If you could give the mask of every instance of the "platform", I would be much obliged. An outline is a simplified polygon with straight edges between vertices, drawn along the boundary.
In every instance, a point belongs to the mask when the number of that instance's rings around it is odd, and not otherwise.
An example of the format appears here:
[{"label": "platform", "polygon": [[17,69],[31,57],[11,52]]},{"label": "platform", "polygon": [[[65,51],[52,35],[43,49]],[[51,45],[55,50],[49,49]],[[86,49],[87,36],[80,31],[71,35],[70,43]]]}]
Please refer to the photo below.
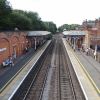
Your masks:
[{"label": "platform", "polygon": [[94,82],[95,84],[93,85],[96,85],[98,89],[98,93],[100,94],[100,63],[96,61],[95,60],[95,59],[88,55],[88,57],[85,52],[77,51],[76,50],[76,54],[79,60],[81,61],[82,65],[84,65],[84,66],[86,70],[87,71]]},{"label": "platform", "polygon": [[[99,88],[98,87],[95,83],[85,67],[85,65],[83,65],[82,60],[79,59],[77,55],[77,52],[76,54],[68,44],[64,38],[62,39],[67,52],[73,67],[77,77],[82,90],[85,96],[86,100],[100,100]],[[84,63],[87,65],[89,64]],[[94,74],[95,76],[95,73]]]},{"label": "platform", "polygon": [[52,41],[48,41],[37,53],[36,52],[33,58],[28,65],[28,62],[26,66],[24,66],[24,67],[20,72],[16,74],[15,78],[9,83],[11,84],[6,84],[8,85],[4,87],[6,88],[0,93],[0,100],[10,100],[13,95],[17,90],[20,86],[22,82],[23,82],[27,75],[38,60],[45,50],[50,43]]}]

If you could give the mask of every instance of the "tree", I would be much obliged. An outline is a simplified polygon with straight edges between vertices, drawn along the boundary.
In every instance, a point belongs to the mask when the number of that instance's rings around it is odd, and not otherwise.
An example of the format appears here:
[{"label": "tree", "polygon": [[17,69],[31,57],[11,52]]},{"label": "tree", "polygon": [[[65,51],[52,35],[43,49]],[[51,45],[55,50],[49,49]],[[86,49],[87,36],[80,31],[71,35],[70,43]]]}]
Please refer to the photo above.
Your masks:
[{"label": "tree", "polygon": [[72,24],[68,25],[69,24],[65,24],[61,26],[57,29],[61,32],[65,30],[67,31],[72,30],[76,30],[77,27],[81,25],[76,24]]},{"label": "tree", "polygon": [[38,13],[34,12],[26,12],[27,17],[31,19],[32,23],[32,29],[35,30],[40,30],[44,27],[40,17],[39,17]]},{"label": "tree", "polygon": [[29,11],[31,12],[29,12],[21,10],[12,10],[12,9],[9,2],[6,0],[0,0],[0,30],[13,30],[17,27],[19,30],[43,30],[52,31],[50,32],[55,33],[57,29],[55,24],[52,22],[43,22],[39,16],[38,13],[34,12]]},{"label": "tree", "polygon": [[12,25],[13,29],[16,27],[21,30],[31,30],[32,29],[31,25],[32,27],[31,19],[26,16],[22,13],[20,13],[15,11],[14,10],[10,16],[11,22],[13,26]]},{"label": "tree", "polygon": [[[0,30],[6,29],[4,28],[6,27],[9,22],[10,24],[10,20],[8,16],[9,16],[9,15],[12,11],[12,9],[9,2],[6,0],[0,0]],[[7,26],[7,28],[8,28],[8,27]]]},{"label": "tree", "polygon": [[49,32],[55,33],[57,30],[56,24],[55,24],[52,22],[44,22],[45,26],[47,31],[51,31]]},{"label": "tree", "polygon": [[0,16],[3,16],[8,14],[11,13],[12,10],[10,4],[7,0],[0,0]]}]

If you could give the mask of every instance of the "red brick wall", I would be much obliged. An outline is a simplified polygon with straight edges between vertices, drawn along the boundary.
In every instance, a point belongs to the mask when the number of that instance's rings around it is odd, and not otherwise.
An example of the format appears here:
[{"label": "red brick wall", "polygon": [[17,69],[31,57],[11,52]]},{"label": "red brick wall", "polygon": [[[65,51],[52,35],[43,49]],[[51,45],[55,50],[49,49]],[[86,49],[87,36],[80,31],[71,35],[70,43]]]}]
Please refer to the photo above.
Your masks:
[{"label": "red brick wall", "polygon": [[13,55],[15,52],[17,57],[18,56],[22,54],[24,49],[25,49],[26,45],[27,45],[26,40],[26,33],[24,32],[8,32],[10,33],[6,32],[1,32],[0,35],[0,49],[6,48],[7,49],[1,52],[0,50],[0,65],[3,61],[4,60],[8,58],[8,57]]},{"label": "red brick wall", "polygon": [[10,53],[10,47],[9,49],[10,44],[9,37],[8,38],[5,34],[1,33],[0,34],[0,49],[2,49],[6,48],[7,49],[1,52],[0,50],[0,63],[5,59],[9,57]]},{"label": "red brick wall", "polygon": [[23,52],[23,51],[27,45],[27,42],[25,41],[27,41],[25,36],[23,35],[21,35],[20,38],[20,46],[19,51],[20,49],[20,54],[24,53]]},{"label": "red brick wall", "polygon": [[28,41],[27,45],[29,46],[27,47],[34,47],[35,43],[35,41],[34,37],[28,37],[26,41]]}]

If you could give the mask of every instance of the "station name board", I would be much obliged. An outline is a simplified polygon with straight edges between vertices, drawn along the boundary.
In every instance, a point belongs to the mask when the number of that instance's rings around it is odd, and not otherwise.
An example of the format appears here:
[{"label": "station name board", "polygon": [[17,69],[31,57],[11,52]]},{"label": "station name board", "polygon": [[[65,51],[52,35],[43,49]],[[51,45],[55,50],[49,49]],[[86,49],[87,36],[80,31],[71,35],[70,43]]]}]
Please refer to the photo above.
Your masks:
[{"label": "station name board", "polygon": [[0,48],[0,52],[2,52],[6,50],[8,48]]}]

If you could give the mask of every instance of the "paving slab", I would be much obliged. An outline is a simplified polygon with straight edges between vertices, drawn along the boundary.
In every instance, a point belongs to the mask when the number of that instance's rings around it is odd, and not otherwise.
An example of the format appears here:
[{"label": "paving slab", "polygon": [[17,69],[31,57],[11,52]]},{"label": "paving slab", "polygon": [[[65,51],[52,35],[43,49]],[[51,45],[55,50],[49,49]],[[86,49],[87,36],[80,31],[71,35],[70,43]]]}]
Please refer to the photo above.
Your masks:
[{"label": "paving slab", "polygon": [[77,77],[82,90],[86,99],[87,100],[100,100],[100,94],[99,96],[98,92],[92,82],[89,78],[84,69],[85,68],[80,61],[75,53],[72,49],[68,44],[64,38],[62,39],[67,52],[70,60],[71,62]]},{"label": "paving slab", "polygon": [[95,62],[95,59],[91,58],[93,57],[88,56],[84,53],[79,51],[76,51],[77,56],[81,62],[84,66],[87,71],[93,80],[99,90],[100,90],[100,62],[99,64],[96,60]]},{"label": "paving slab", "polygon": [[44,47],[38,51],[39,52],[35,54],[33,58],[30,62],[30,63],[26,65],[23,69],[23,70],[20,71],[20,73],[18,73],[14,79],[9,83],[11,84],[8,84],[4,90],[0,93],[0,100],[10,100],[13,95],[17,90],[20,86],[23,81],[27,75],[34,66],[37,61],[40,57],[51,41],[48,41]]}]

